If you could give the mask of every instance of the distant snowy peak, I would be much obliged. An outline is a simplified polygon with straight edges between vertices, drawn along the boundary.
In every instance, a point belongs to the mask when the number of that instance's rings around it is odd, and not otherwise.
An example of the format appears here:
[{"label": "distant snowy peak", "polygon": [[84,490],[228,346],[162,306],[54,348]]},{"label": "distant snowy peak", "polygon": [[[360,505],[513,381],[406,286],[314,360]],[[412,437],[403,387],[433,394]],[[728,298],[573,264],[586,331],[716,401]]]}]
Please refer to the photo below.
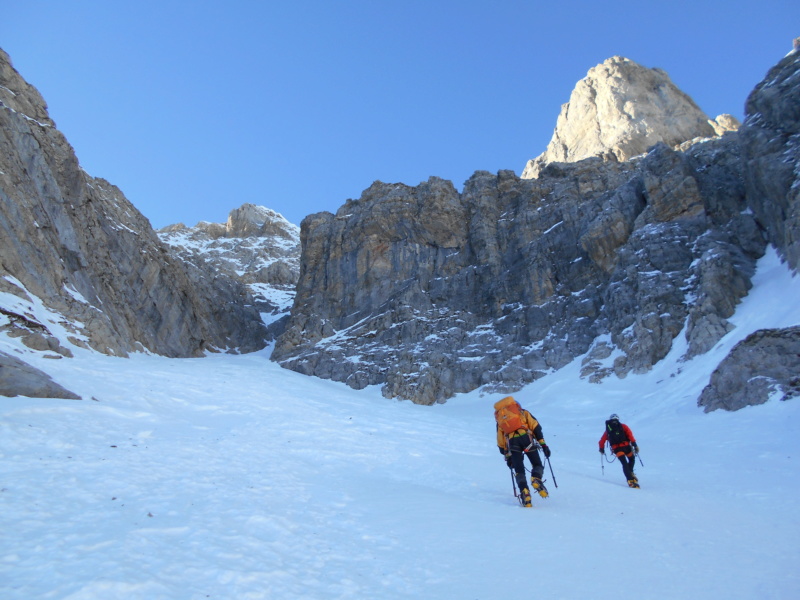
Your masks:
[{"label": "distant snowy peak", "polygon": [[158,233],[166,235],[176,233],[184,233],[198,239],[203,238],[217,239],[222,237],[233,238],[262,237],[277,237],[293,242],[299,243],[299,227],[291,223],[280,214],[266,207],[247,203],[231,211],[226,223],[220,223],[200,222],[192,228],[187,227],[182,223],[171,225],[161,229]]},{"label": "distant snowy peak", "polygon": [[554,162],[573,162],[598,156],[607,160],[624,161],[644,153],[660,141],[672,147],[693,139],[714,137],[739,128],[739,122],[730,115],[721,115],[712,121],[690,97],[674,85],[667,73],[660,69],[644,67],[624,57],[615,56],[589,70],[586,77],[577,83],[567,104],[563,105],[551,140],[545,152],[527,163],[521,177],[527,179],[536,178],[546,164]]},{"label": "distant snowy peak", "polygon": [[251,204],[244,204],[240,208],[232,210],[226,223],[226,232],[229,237],[247,237],[251,236],[264,237],[278,237],[299,242],[299,227],[290,223],[280,214],[268,208]]},{"label": "distant snowy peak", "polygon": [[270,315],[270,321],[280,317],[290,309],[294,296],[294,288],[299,277],[300,261],[300,228],[291,223],[278,213],[268,208],[251,204],[245,204],[231,211],[226,223],[201,222],[193,227],[188,227],[183,224],[172,225],[158,230],[159,237],[184,261],[197,265],[202,263],[214,271],[223,272],[238,279],[247,285],[264,312]]}]

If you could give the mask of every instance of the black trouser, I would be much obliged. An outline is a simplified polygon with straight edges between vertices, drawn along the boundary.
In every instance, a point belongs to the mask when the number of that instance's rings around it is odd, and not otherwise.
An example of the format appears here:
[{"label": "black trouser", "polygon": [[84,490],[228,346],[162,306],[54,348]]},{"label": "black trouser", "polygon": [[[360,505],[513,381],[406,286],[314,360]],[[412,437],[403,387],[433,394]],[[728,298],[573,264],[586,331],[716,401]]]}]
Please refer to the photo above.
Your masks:
[{"label": "black trouser", "polygon": [[626,445],[618,447],[612,450],[617,456],[621,465],[622,465],[623,472],[627,480],[630,480],[634,478],[635,457],[632,448],[628,443]]},{"label": "black trouser", "polygon": [[528,452],[524,452],[525,448],[529,446],[532,440],[530,434],[509,438],[508,445],[511,455],[511,461],[517,483],[520,490],[529,489],[529,485],[526,478],[524,457],[527,455],[531,464],[531,473],[532,477],[541,479],[544,471],[544,467],[540,457],[538,451],[535,447],[531,447]]}]

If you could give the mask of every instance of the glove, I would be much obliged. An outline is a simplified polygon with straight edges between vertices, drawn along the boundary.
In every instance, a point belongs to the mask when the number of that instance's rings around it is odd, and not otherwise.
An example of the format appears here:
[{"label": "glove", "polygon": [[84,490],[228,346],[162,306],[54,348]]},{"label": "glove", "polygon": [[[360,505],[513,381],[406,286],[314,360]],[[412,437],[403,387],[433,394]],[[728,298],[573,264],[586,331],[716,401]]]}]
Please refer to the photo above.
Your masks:
[{"label": "glove", "polygon": [[601,447],[600,446],[599,451],[602,454],[604,454],[604,449],[605,448]]},{"label": "glove", "polygon": [[509,455],[505,455],[505,461],[508,467],[508,468],[512,468],[512,463],[511,456]]},{"label": "glove", "polygon": [[634,452],[638,455],[639,451],[638,445],[637,443],[633,443]]},{"label": "glove", "polygon": [[545,444],[541,444],[541,447],[546,458],[549,458],[551,455],[551,451],[547,445]]}]

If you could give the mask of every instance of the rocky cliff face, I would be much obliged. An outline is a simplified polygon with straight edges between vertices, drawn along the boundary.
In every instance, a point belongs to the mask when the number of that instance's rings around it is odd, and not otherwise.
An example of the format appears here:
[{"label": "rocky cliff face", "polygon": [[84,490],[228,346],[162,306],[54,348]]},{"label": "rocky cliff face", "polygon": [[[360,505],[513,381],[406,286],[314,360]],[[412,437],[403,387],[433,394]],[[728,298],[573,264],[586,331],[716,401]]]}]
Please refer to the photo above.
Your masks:
[{"label": "rocky cliff face", "polygon": [[294,292],[300,269],[300,234],[299,227],[291,223],[279,214],[265,207],[246,204],[231,212],[226,223],[214,223],[202,222],[191,228],[181,224],[169,226],[158,231],[159,238],[167,244],[187,264],[221,273],[244,284],[250,291],[256,308],[262,313],[262,317],[269,326],[271,340],[282,330],[279,324],[285,321],[294,299]]},{"label": "rocky cliff face", "polygon": [[567,104],[563,104],[553,136],[545,152],[527,163],[521,178],[537,178],[543,167],[551,162],[573,162],[592,157],[600,157],[605,160],[624,161],[643,153],[659,142],[672,147],[695,138],[713,137],[738,128],[739,122],[730,115],[723,115],[712,121],[691,98],[674,85],[664,70],[646,68],[626,58],[615,56],[588,71],[587,76],[576,85]]},{"label": "rocky cliff face", "polygon": [[748,97],[745,108],[747,114],[741,136],[743,170],[750,206],[766,230],[769,240],[795,270],[800,266],[800,99],[800,74],[800,50],[795,50],[770,70],[765,78]]},{"label": "rocky cliff face", "polygon": [[[480,387],[487,391],[510,392],[584,354],[583,375],[595,380],[645,371],[665,356],[682,330],[688,341],[687,358],[705,352],[732,328],[727,319],[749,287],[755,263],[770,240],[791,258],[797,236],[796,205],[798,161],[794,149],[798,133],[780,124],[790,122],[800,93],[797,58],[786,58],[748,104],[750,112],[744,131],[684,146],[680,152],[661,142],[644,157],[613,161],[603,157],[541,165],[536,179],[517,178],[512,172],[476,173],[459,194],[449,182],[434,178],[416,187],[376,182],[357,201],[349,201],[335,213],[312,214],[302,222],[302,268],[291,319],[272,356],[283,365],[301,372],[346,382],[354,388],[380,384],[385,395],[428,404]],[[758,159],[769,149],[785,159],[779,166]],[[776,104],[789,113],[774,115]]]},{"label": "rocky cliff face", "polygon": [[[796,42],[795,50],[776,65],[750,95],[746,104],[747,117],[740,133],[740,140],[745,188],[749,206],[769,241],[796,272],[800,267],[800,100],[800,50]],[[757,331],[737,345],[717,368],[697,403],[707,411],[719,409],[736,410],[748,405],[760,404],[775,396],[783,401],[800,395],[800,327],[790,327],[783,329]]]},{"label": "rocky cliff face", "polygon": [[21,338],[29,348],[70,356],[70,344],[122,356],[132,351],[145,350],[168,356],[198,356],[209,350],[254,350],[264,346],[265,329],[246,289],[236,281],[210,271],[201,276],[189,274],[184,266],[156,236],[148,221],[136,210],[117,187],[83,172],[69,143],[56,128],[39,93],[14,70],[7,55],[0,50],[0,267],[0,330]]}]

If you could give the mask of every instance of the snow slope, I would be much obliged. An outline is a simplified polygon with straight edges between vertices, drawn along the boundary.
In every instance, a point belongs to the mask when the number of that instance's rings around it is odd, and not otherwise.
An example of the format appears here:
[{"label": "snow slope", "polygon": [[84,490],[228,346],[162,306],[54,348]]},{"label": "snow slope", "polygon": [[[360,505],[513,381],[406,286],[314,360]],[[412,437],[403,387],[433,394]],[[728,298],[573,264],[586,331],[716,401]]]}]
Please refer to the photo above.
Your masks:
[{"label": "snow slope", "polygon": [[[556,480],[546,469],[550,499],[534,498],[534,509],[521,509],[512,495],[511,476],[495,446],[492,403],[500,397],[471,393],[432,408],[383,399],[376,387],[361,391],[281,369],[267,360],[268,353],[180,360],[144,355],[120,360],[79,350],[73,360],[28,359],[87,400],[0,399],[0,597],[4,599],[380,599],[633,598],[787,599],[800,597],[797,499],[800,403],[772,401],[734,413],[703,413],[695,404],[713,369],[735,343],[757,328],[800,324],[800,284],[771,252],[761,261],[752,289],[734,318],[737,328],[706,356],[680,364],[680,346],[650,373],[592,385],[578,379],[579,361],[514,395],[542,422]],[[617,411],[638,437],[644,464],[636,467],[643,489],[629,490],[617,462],[602,465],[597,448],[605,417]],[[18,350],[15,340],[0,338],[0,350]]]}]

